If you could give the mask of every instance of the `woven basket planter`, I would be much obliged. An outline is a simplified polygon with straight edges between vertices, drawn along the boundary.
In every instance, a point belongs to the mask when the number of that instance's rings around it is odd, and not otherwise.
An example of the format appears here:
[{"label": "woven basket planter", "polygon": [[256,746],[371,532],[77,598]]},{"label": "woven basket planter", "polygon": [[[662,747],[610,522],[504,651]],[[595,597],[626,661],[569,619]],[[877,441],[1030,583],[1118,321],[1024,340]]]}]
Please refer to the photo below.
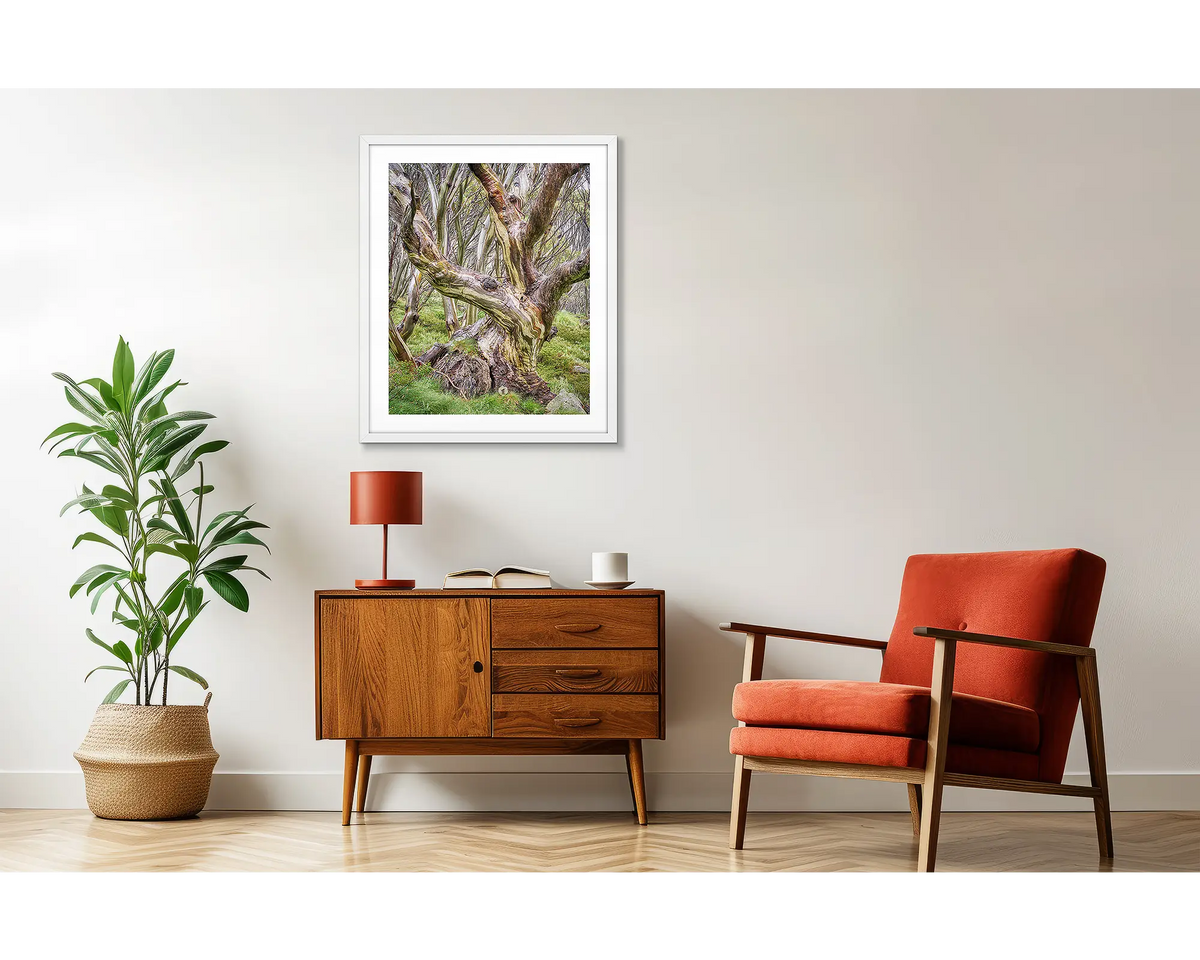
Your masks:
[{"label": "woven basket planter", "polygon": [[213,770],[218,757],[211,740],[206,706],[185,705],[151,706],[112,704],[99,706],[83,743],[74,755],[84,772],[88,807],[99,818],[126,820],[174,819],[196,815],[207,801]]}]

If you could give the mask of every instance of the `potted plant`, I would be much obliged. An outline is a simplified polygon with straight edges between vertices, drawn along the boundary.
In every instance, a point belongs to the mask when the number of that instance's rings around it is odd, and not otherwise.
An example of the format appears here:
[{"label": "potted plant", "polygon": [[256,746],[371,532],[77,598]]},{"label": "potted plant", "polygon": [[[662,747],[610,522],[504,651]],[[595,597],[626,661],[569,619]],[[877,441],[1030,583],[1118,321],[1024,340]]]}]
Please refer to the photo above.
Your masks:
[{"label": "potted plant", "polygon": [[[88,627],[85,635],[115,659],[88,672],[116,672],[124,676],[104,697],[76,757],[84,772],[89,807],[96,816],[114,819],[161,819],[192,816],[204,808],[217,755],[212,746],[207,715],[210,692],[202,705],[168,705],[168,679],[173,675],[209,688],[203,676],[175,661],[176,646],[208,604],[206,589],[239,610],[248,611],[249,597],[237,571],[264,572],[246,564],[248,555],[229,555],[230,547],[267,547],[253,531],[267,526],[249,517],[250,508],[218,512],[205,522],[205,507],[215,487],[205,481],[205,458],[228,446],[225,440],[200,440],[211,414],[194,410],[167,412],[166,400],[183,382],[160,386],[173,361],[174,350],[153,353],[138,370],[128,344],[120,337],[114,357],[111,382],[96,378],[78,382],[61,372],[53,375],[65,383],[66,400],[84,419],[61,425],[45,439],[60,456],[85,460],[111,474],[114,480],[93,491],[85,484],[59,515],[74,507],[98,520],[104,530],[79,534],[73,546],[92,541],[113,550],[116,562],[93,565],[76,579],[68,593],[90,598],[93,615],[106,595],[112,602],[112,630],[125,638],[104,640]],[[134,702],[117,702],[128,693]]]}]

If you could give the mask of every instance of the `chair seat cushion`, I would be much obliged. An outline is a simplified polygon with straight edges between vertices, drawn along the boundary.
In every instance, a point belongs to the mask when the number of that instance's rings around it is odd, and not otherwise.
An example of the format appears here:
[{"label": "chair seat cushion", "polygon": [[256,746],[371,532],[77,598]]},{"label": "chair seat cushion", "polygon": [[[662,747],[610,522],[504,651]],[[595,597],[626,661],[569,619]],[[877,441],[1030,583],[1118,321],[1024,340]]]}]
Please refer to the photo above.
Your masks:
[{"label": "chair seat cushion", "polygon": [[[750,726],[882,735],[898,738],[916,738],[924,744],[928,731],[931,697],[928,687],[876,682],[811,680],[762,680],[737,684],[733,700],[733,716]],[[1025,706],[954,692],[950,718],[950,743],[959,745],[1034,754],[1039,748],[1040,730],[1038,713]]]},{"label": "chair seat cushion", "polygon": [[[756,756],[877,766],[924,768],[927,742],[923,739],[877,734],[804,729],[745,726],[732,729],[729,752],[736,755]],[[951,743],[947,751],[947,772],[1026,780],[1038,780],[1038,755]]]}]

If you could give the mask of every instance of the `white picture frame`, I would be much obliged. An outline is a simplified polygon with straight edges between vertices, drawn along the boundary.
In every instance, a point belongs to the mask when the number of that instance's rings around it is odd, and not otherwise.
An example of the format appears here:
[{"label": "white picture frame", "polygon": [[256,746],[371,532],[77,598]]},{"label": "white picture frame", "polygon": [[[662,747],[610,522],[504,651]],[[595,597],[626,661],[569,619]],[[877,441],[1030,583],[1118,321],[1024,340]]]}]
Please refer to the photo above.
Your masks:
[{"label": "white picture frame", "polygon": [[[618,439],[617,234],[617,138],[613,136],[421,136],[363,135],[360,144],[360,440],[365,443],[530,442],[616,443]],[[389,411],[389,326],[392,321],[389,293],[389,165],[409,163],[486,163],[589,163],[590,312],[588,332],[590,399],[586,413],[570,415],[454,414],[424,415]]]}]

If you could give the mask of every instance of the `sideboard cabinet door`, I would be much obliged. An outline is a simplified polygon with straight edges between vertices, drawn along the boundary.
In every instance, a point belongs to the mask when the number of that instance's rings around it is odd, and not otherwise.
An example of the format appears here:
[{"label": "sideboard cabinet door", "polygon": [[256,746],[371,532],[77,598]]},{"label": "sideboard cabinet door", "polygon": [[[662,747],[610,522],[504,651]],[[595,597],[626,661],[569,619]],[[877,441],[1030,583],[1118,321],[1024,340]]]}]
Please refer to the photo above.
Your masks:
[{"label": "sideboard cabinet door", "polygon": [[487,600],[472,598],[450,599],[354,598],[323,598],[320,603],[321,734],[328,739],[444,737],[490,737],[490,663]]}]

